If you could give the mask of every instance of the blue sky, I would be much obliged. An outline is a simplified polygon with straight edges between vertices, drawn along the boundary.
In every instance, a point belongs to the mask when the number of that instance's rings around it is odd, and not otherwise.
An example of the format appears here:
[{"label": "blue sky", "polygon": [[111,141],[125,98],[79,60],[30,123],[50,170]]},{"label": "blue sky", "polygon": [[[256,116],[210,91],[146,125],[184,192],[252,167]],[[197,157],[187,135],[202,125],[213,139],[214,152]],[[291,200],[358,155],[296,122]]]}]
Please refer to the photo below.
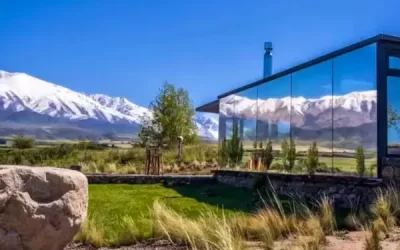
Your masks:
[{"label": "blue sky", "polygon": [[115,96],[124,96],[141,105],[147,106],[165,80],[189,90],[195,106],[212,100],[222,93],[258,79],[262,76],[263,41],[272,41],[274,45],[273,72],[279,71],[354,42],[381,33],[400,35],[400,2],[396,0],[339,0],[333,1],[311,0],[250,1],[234,0],[229,1],[139,0],[122,1],[82,0],[58,1],[51,0],[19,1],[0,0],[0,70],[23,72],[86,93],[103,93]]}]

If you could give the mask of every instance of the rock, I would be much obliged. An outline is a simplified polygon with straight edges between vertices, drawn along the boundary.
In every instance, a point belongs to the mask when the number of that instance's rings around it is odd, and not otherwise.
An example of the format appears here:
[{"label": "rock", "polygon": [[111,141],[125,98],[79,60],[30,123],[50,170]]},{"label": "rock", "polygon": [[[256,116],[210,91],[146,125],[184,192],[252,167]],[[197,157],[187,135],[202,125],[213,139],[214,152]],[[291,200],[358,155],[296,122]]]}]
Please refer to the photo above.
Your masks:
[{"label": "rock", "polygon": [[62,250],[70,242],[78,231],[82,222],[87,217],[88,197],[88,183],[86,177],[81,173],[73,170],[42,167],[4,166],[0,166],[0,250]]}]

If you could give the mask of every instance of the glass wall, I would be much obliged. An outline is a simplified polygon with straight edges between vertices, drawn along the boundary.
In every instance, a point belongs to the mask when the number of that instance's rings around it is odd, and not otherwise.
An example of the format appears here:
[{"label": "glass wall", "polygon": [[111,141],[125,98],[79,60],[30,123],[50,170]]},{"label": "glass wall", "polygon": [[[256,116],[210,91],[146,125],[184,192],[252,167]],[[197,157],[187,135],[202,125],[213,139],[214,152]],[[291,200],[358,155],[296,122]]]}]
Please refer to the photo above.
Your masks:
[{"label": "glass wall", "polygon": [[271,140],[272,144],[274,150],[279,150],[281,144],[284,139],[288,139],[290,134],[290,99],[291,91],[290,87],[291,83],[291,77],[289,75],[271,81],[258,86],[258,120],[257,133],[259,140],[264,142],[264,146],[268,140]]},{"label": "glass wall", "polygon": [[237,93],[235,97],[235,118],[237,119],[239,130],[239,134],[242,142],[245,149],[253,147],[253,143],[257,143],[257,129],[256,131],[257,123],[257,88],[251,88],[238,93]]},{"label": "glass wall", "polygon": [[[365,170],[363,176],[376,175],[377,127],[376,72],[376,45],[373,44],[295,72],[221,99],[220,108],[221,115],[229,120],[237,117],[240,128],[240,135],[245,145],[251,145],[254,141],[262,142],[265,149],[266,141],[271,140],[274,151],[280,151],[285,140],[290,144],[291,139],[296,150],[294,169],[285,169],[292,172],[308,172],[306,158],[308,150],[313,143],[318,148],[319,164],[316,171],[352,175],[360,174],[356,166],[356,156],[363,154],[365,158]],[[286,162],[280,158],[284,155],[280,152],[274,156],[274,161]],[[228,125],[224,130],[227,135],[229,131]],[[397,106],[400,111],[400,102]]]},{"label": "glass wall", "polygon": [[[308,148],[315,142],[320,155],[319,160],[321,163],[320,171],[328,171],[332,169],[332,116],[332,61],[326,61],[299,71],[292,74],[292,93],[291,104],[292,108],[291,117],[291,137],[296,146],[297,154],[302,157],[306,157]],[[297,168],[301,170],[306,168],[305,164],[297,164]]]},{"label": "glass wall", "polygon": [[376,157],[377,149],[377,103],[376,80],[376,45],[374,44],[369,46],[353,51],[338,57],[333,60],[334,65],[333,104],[333,148],[334,154],[333,163],[334,167],[347,172],[357,173],[355,156],[357,148],[362,148],[364,152],[366,161],[366,170],[365,175],[377,173],[376,169],[377,161]]},{"label": "glass wall", "polygon": [[224,138],[228,139],[231,138],[232,134],[233,120],[235,116],[235,97],[234,95],[230,95],[230,96],[223,98],[222,97],[219,101],[219,139],[221,142]]}]

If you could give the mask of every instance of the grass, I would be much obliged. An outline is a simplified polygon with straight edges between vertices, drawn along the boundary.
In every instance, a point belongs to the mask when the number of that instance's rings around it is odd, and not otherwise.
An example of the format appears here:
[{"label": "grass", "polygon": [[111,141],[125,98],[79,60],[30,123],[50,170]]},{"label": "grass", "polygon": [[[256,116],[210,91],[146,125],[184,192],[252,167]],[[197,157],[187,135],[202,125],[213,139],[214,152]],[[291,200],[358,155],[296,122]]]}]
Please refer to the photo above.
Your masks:
[{"label": "grass", "polygon": [[[161,185],[124,185],[115,184],[113,185],[89,185],[89,212],[91,227],[103,229],[104,237],[103,245],[114,245],[121,240],[121,235],[126,235],[127,231],[134,232],[136,228],[140,228],[140,235],[135,234],[135,237],[142,239],[153,237],[152,214],[151,210],[155,201],[161,202],[180,214],[193,218],[201,216],[203,210],[208,209],[220,215],[223,213],[228,217],[234,214],[249,212],[252,206],[250,204],[252,196],[249,191],[238,189],[223,185],[183,186],[179,186],[172,188],[168,188]],[[210,190],[216,190],[214,194],[210,196]]]},{"label": "grass", "polygon": [[[272,249],[283,240],[289,240],[302,249],[322,249],[327,242],[326,235],[334,235],[337,229],[332,201],[326,197],[317,202],[317,208],[312,210],[300,200],[293,199],[290,203],[291,209],[284,208],[283,203],[274,192],[269,197],[268,201],[264,200],[259,196],[255,198],[253,191],[227,186],[222,184],[204,185],[164,186],[156,184],[148,185],[89,185],[89,218],[82,226],[80,233],[76,236],[76,240],[96,247],[129,245],[136,242],[156,238],[163,238],[179,244],[186,244],[192,249],[221,250],[232,250],[247,249],[248,242],[259,242],[264,249]],[[398,209],[399,195],[399,190],[393,187],[377,193],[376,201],[372,203],[367,217],[354,213],[349,214],[356,230],[363,228],[369,231],[368,236],[365,240],[365,249],[380,249],[381,234],[389,235],[395,224],[399,225]],[[263,201],[263,206],[257,207],[258,201]]]}]

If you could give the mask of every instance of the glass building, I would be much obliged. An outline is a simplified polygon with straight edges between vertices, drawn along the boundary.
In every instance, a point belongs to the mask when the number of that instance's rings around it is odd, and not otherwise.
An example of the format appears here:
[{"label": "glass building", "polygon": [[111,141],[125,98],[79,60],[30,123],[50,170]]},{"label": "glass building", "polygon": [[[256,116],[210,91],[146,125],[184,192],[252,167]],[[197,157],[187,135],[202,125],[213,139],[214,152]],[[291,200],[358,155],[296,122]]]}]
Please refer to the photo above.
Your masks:
[{"label": "glass building", "polygon": [[219,113],[219,139],[231,137],[233,124],[238,124],[240,138],[246,148],[251,148],[255,143],[271,140],[274,150],[280,150],[282,140],[291,140],[295,141],[298,157],[304,156],[312,142],[317,143],[320,161],[324,162],[332,172],[339,168],[343,173],[356,174],[356,162],[355,153],[358,147],[364,148],[366,171],[371,171],[371,175],[380,177],[384,158],[400,156],[400,38],[386,35],[378,35],[281,72],[267,76],[258,81],[220,95],[217,100],[197,108],[198,112]]}]

